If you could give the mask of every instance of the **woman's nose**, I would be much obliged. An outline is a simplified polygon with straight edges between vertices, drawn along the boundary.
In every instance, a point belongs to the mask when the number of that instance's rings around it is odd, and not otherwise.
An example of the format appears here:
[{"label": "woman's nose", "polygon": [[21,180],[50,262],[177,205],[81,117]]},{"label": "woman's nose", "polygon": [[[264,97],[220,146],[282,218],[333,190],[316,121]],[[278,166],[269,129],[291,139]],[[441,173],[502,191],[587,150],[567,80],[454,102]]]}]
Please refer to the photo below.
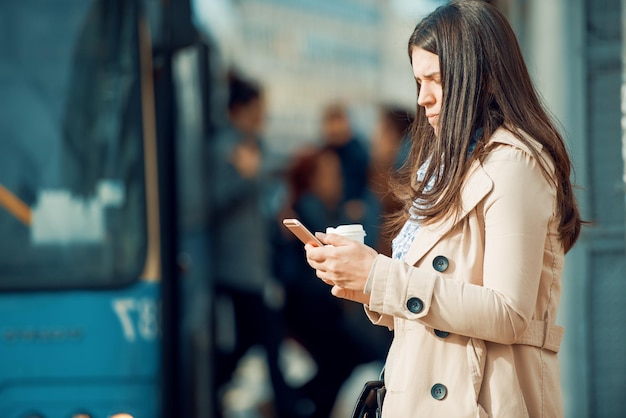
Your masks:
[{"label": "woman's nose", "polygon": [[427,88],[427,84],[424,84],[420,86],[418,96],[418,102],[417,100],[418,105],[423,107],[427,105],[432,103],[432,99],[433,97],[432,93],[428,87]]}]

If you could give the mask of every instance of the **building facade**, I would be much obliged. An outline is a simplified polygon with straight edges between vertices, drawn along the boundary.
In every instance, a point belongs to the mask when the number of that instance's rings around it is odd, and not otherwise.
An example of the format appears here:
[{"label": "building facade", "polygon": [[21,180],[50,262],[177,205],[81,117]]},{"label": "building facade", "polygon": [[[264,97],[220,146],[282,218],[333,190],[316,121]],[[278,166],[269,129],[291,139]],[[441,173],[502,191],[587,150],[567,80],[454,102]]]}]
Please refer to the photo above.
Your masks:
[{"label": "building facade", "polygon": [[231,65],[262,83],[267,93],[269,116],[267,139],[269,146],[283,153],[289,153],[304,143],[311,143],[319,139],[319,119],[324,106],[332,102],[341,101],[348,105],[356,127],[366,138],[375,120],[377,105],[383,103],[401,105],[411,109],[415,108],[415,84],[407,53],[408,39],[418,19],[444,1],[440,0],[407,1],[403,0],[239,0],[235,1],[219,0],[228,4],[230,27],[225,43]]}]

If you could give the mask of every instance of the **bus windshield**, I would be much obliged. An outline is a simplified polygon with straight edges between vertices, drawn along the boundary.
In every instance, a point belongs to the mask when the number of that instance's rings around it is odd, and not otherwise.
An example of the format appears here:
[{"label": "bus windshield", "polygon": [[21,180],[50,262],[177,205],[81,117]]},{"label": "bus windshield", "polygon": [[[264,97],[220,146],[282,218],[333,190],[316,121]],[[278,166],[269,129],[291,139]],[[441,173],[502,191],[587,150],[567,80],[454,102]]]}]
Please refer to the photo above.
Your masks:
[{"label": "bus windshield", "polygon": [[140,76],[136,5],[129,1],[87,0],[0,2],[0,167],[0,289],[84,288],[122,285],[138,278],[145,263],[146,237]]}]

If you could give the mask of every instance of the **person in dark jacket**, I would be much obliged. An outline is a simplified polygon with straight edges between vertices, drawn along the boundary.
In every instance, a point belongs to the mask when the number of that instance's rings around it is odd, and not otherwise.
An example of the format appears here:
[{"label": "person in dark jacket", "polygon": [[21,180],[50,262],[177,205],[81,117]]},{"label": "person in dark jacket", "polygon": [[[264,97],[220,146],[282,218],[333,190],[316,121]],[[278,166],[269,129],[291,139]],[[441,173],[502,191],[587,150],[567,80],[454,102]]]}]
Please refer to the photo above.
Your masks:
[{"label": "person in dark jacket", "polygon": [[[266,184],[266,179],[261,138],[265,117],[265,106],[261,88],[253,83],[232,74],[230,81],[230,94],[228,106],[229,124],[217,136],[214,143],[215,157],[211,166],[213,187],[210,193],[214,218],[212,231],[215,239],[214,258],[216,308],[214,333],[216,342],[214,365],[215,373],[215,387],[219,388],[229,381],[240,359],[253,345],[262,345],[266,350],[269,369],[274,391],[274,399],[277,416],[292,417],[297,415],[289,411],[294,400],[278,366],[278,352],[282,339],[281,312],[269,306],[264,296],[271,283],[268,225],[269,221],[262,208],[262,200]],[[221,401],[217,395],[216,404],[218,410]],[[218,417],[222,411],[216,411]]]}]

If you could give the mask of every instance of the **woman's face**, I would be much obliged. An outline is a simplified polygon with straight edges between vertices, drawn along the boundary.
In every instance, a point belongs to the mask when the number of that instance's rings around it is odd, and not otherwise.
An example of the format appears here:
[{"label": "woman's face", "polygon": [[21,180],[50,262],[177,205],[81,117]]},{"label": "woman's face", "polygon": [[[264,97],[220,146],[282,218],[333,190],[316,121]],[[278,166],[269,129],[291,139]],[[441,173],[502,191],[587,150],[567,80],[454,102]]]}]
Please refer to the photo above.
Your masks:
[{"label": "woman's face", "polygon": [[424,108],[425,114],[429,123],[433,128],[436,135],[438,132],[438,125],[442,102],[442,89],[440,68],[438,55],[414,46],[412,53],[412,65],[415,78],[419,86],[418,105]]}]

